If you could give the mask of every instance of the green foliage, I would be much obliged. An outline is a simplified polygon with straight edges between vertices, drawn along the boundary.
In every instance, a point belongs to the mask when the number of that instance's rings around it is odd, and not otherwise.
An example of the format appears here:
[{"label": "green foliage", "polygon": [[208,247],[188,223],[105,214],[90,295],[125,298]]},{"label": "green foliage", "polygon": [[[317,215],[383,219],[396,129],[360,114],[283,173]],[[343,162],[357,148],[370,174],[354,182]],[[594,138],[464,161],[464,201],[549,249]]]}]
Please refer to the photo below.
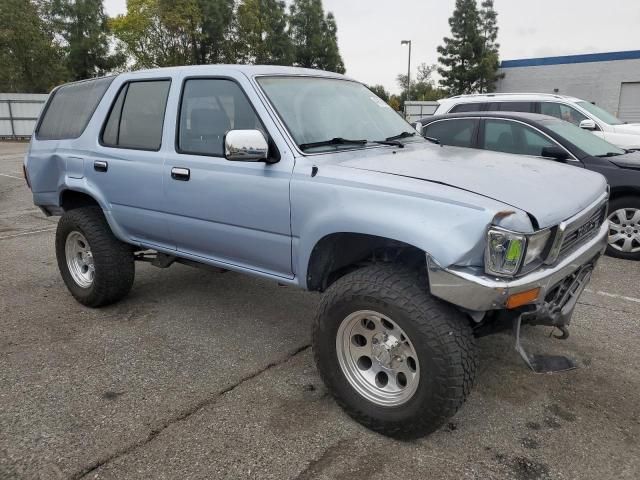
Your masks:
[{"label": "green foliage", "polygon": [[344,72],[344,65],[338,49],[336,20],[331,13],[325,15],[321,0],[293,0],[289,14],[284,0],[128,0],[126,13],[110,19],[105,14],[102,0],[0,0],[0,91],[47,92],[55,85],[69,81],[93,77],[128,68],[148,68],[189,64],[244,63],[295,65]]},{"label": "green foliage", "polygon": [[[440,88],[436,87],[435,82],[432,77],[433,74],[436,70],[436,65],[430,65],[423,63],[418,66],[417,78],[411,81],[410,89],[410,99],[420,101],[431,101],[440,99],[446,97],[446,91]],[[398,99],[402,105],[407,98],[407,74],[401,74],[397,76],[397,82],[402,91]]]},{"label": "green foliage", "polygon": [[323,69],[340,73],[345,73],[343,61],[340,55],[337,40],[337,25],[332,12],[325,16],[321,0],[293,0],[290,9],[290,34],[292,39],[294,50],[295,65],[303,67]]},{"label": "green foliage", "polygon": [[43,20],[36,4],[28,0],[1,0],[0,5],[0,91],[7,92],[44,93],[49,91],[56,85],[66,80],[67,74],[64,65],[63,52],[55,41],[54,36]]},{"label": "green foliage", "polygon": [[456,0],[456,5],[452,17],[448,20],[451,27],[451,36],[443,39],[444,45],[438,47],[440,67],[438,71],[442,77],[441,85],[453,95],[468,93],[490,91],[494,88],[495,82],[499,77],[497,71],[499,66],[497,36],[498,32],[497,17],[492,0],[483,0],[480,11],[477,6],[476,0]]},{"label": "green foliage", "polygon": [[201,20],[200,11],[196,0],[179,0],[175,2],[167,0],[128,0],[126,14],[118,16],[110,20],[110,26],[115,36],[121,42],[120,47],[134,63],[134,68],[148,68],[189,64],[194,64],[200,53],[194,49],[194,45],[199,46]]},{"label": "green foliage", "polygon": [[495,84],[497,80],[504,77],[504,74],[498,74],[499,62],[499,45],[497,42],[498,31],[497,20],[497,13],[494,8],[494,4],[493,0],[483,0],[481,4],[481,8],[479,12],[480,18],[480,32],[483,42],[483,52],[479,66],[479,83],[478,88],[479,92],[491,92],[495,90]]},{"label": "green foliage", "polygon": [[244,63],[263,64],[291,65],[293,61],[293,45],[287,31],[287,18],[285,1],[273,0],[241,0],[237,10],[237,42],[236,51],[238,60]]},{"label": "green foliage", "polygon": [[372,86],[368,86],[369,90],[370,90],[383,100],[388,103],[391,97],[390,93],[386,90],[384,86],[380,85],[374,85]]},{"label": "green foliage", "polygon": [[201,36],[199,47],[194,44],[193,49],[198,52],[198,58],[194,63],[202,64],[223,63],[235,63],[237,59],[235,52],[235,47],[232,34],[234,15],[234,0],[196,0],[198,5],[201,22],[200,28]]},{"label": "green foliage", "polygon": [[102,0],[51,0],[43,3],[45,7],[46,17],[55,33],[62,39],[66,66],[71,80],[76,80],[103,75],[123,64],[125,59],[122,55],[111,53],[109,47],[109,33],[107,25],[107,17],[104,12]]}]

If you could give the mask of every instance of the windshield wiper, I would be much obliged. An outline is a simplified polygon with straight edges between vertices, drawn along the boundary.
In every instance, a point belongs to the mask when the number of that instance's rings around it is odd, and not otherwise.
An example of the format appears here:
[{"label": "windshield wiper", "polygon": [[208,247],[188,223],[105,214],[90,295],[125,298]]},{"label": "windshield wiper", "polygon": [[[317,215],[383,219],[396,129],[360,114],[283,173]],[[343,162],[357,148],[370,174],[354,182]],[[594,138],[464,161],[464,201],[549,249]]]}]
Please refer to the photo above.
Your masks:
[{"label": "windshield wiper", "polygon": [[380,140],[372,141],[371,143],[394,146],[401,148],[404,148],[405,145],[401,142],[387,139],[388,140]]},{"label": "windshield wiper", "polygon": [[301,150],[305,150],[310,148],[326,146],[341,145],[364,145],[367,143],[367,139],[358,140],[346,139],[341,137],[337,137],[329,140],[300,144],[299,146]]},{"label": "windshield wiper", "polygon": [[417,135],[417,132],[414,132],[404,131],[399,134],[386,138],[385,141],[392,141],[410,137]]},{"label": "windshield wiper", "polygon": [[615,152],[607,152],[606,154],[598,155],[596,156],[600,158],[608,157],[612,157],[622,155],[621,153]]}]

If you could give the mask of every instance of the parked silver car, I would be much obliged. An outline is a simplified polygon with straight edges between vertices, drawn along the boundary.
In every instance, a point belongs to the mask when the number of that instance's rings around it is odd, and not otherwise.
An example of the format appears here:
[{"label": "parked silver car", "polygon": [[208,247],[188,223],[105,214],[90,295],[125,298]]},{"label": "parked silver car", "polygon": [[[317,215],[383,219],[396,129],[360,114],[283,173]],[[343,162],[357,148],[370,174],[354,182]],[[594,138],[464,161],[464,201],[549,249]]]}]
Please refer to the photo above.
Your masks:
[{"label": "parked silver car", "polygon": [[37,127],[25,161],[25,173],[35,201],[46,215],[62,215],[56,234],[56,251],[60,272],[71,294],[81,303],[95,308],[119,300],[132,289],[135,260],[166,268],[174,262],[228,269],[323,293],[313,329],[313,349],[319,371],[331,392],[350,415],[374,430],[398,437],[415,437],[435,430],[455,413],[471,390],[476,370],[475,336],[515,326],[517,346],[530,366],[539,371],[572,367],[566,359],[528,356],[519,346],[519,328],[522,323],[554,325],[565,334],[575,305],[606,245],[607,184],[601,175],[563,165],[497,153],[438,147],[421,137],[386,104],[358,82],[333,73],[284,67],[200,66],[143,71],[64,85],[53,91]]}]

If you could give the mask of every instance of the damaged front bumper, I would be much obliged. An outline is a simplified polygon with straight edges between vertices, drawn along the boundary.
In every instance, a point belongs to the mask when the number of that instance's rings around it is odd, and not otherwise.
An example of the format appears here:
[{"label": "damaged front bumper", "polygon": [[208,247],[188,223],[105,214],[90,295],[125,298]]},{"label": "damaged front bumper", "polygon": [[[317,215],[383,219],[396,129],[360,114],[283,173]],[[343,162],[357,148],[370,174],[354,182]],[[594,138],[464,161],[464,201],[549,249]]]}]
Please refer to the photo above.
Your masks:
[{"label": "damaged front bumper", "polygon": [[443,268],[431,257],[427,258],[428,273],[430,290],[433,295],[469,311],[474,318],[483,316],[482,312],[508,309],[507,302],[512,295],[540,288],[537,299],[528,306],[522,320],[529,324],[550,325],[561,327],[569,323],[574,308],[580,295],[590,280],[591,273],[598,259],[607,247],[608,225],[606,220],[593,237],[569,254],[555,263],[514,279],[505,279],[488,276],[484,272],[467,268]]}]

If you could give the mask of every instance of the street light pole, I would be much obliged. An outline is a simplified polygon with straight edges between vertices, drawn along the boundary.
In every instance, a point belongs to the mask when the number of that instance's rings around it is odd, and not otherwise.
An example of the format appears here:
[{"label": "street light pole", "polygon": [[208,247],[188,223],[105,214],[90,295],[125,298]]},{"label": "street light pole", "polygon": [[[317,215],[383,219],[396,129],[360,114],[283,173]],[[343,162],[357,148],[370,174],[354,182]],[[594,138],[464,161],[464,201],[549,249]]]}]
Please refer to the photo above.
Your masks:
[{"label": "street light pole", "polygon": [[410,100],[410,81],[411,59],[411,53],[412,41],[410,40],[402,40],[400,45],[408,45],[409,50],[408,53],[408,61],[407,84],[407,92],[405,102],[405,117],[407,112],[406,102]]}]

